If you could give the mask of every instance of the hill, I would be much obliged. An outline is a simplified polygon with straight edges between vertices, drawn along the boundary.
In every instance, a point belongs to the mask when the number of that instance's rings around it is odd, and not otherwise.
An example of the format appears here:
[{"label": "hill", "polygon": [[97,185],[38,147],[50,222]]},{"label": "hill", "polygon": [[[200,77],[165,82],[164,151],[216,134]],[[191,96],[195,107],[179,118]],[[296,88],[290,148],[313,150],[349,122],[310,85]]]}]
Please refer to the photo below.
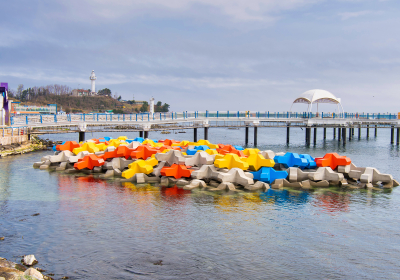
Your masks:
[{"label": "hill", "polygon": [[[68,113],[80,113],[99,112],[103,112],[111,110],[115,113],[136,113],[143,112],[148,110],[148,105],[136,104],[131,101],[127,102],[122,102],[109,96],[78,96],[65,95],[45,94],[47,95],[36,96],[34,101],[28,101],[21,103],[24,105],[37,105],[43,106],[49,104],[58,104],[58,111],[62,110]],[[167,104],[163,106],[155,106],[155,111],[163,111],[167,106],[167,112],[169,105]],[[158,104],[162,104],[159,101]]]}]

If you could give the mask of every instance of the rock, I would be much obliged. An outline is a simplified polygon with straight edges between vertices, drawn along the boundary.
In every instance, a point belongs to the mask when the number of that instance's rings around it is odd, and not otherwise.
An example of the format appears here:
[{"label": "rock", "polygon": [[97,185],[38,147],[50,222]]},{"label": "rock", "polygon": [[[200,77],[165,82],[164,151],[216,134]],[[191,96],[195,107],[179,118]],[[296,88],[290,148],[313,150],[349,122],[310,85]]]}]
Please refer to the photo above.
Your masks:
[{"label": "rock", "polygon": [[44,280],[44,278],[42,274],[43,273],[41,273],[37,270],[33,268],[28,268],[24,273],[24,275],[29,276],[35,277],[36,278],[40,280]]},{"label": "rock", "polygon": [[26,257],[25,255],[22,262],[26,265],[29,266],[31,266],[38,263],[38,262],[35,257],[34,255],[26,255]]}]

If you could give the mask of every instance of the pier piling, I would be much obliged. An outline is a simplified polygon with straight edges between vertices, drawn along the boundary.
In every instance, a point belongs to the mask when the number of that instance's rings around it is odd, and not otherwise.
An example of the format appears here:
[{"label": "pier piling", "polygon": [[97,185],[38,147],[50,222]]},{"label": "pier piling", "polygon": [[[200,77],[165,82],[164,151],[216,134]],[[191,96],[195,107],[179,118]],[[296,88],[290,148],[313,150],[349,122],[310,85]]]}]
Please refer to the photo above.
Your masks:
[{"label": "pier piling", "polygon": [[139,131],[139,137],[143,138],[143,131]]},{"label": "pier piling", "polygon": [[207,140],[208,140],[208,127],[204,127],[204,139]]},{"label": "pier piling", "polygon": [[197,128],[194,128],[194,138],[193,136],[194,142],[197,142]]},{"label": "pier piling", "polygon": [[389,143],[394,144],[394,126],[391,126],[391,142]]},{"label": "pier piling", "polygon": [[323,140],[326,140],[326,128],[324,125],[323,132]]},{"label": "pier piling", "polygon": [[367,140],[369,137],[369,125],[367,125]]},{"label": "pier piling", "polygon": [[79,142],[85,141],[85,132],[83,131],[79,131]]},{"label": "pier piling", "polygon": [[349,128],[348,131],[349,131],[349,135],[348,140],[351,141],[352,139],[352,128]]},{"label": "pier piling", "polygon": [[343,141],[343,145],[347,144],[346,143],[346,128],[344,128],[346,127],[342,128],[342,133]]},{"label": "pier piling", "polygon": [[339,143],[341,140],[341,136],[342,132],[341,134],[342,131],[340,127],[338,127],[338,139]]},{"label": "pier piling", "polygon": [[399,145],[400,137],[400,127],[397,127],[397,132],[396,143],[397,147]]},{"label": "pier piling", "polygon": [[306,127],[305,132],[305,141],[307,146],[311,145],[310,144],[310,139],[311,129],[310,127]]},{"label": "pier piling", "polygon": [[245,146],[248,146],[248,140],[249,128],[247,125],[245,128]]},{"label": "pier piling", "polygon": [[289,144],[290,132],[290,127],[288,124],[287,129],[286,142],[287,146]]},{"label": "pier piling", "polygon": [[149,131],[144,131],[144,137],[146,140],[149,136]]},{"label": "pier piling", "polygon": [[257,144],[257,133],[258,127],[256,126],[254,126],[254,145],[256,148]]},{"label": "pier piling", "polygon": [[375,130],[374,137],[377,137],[377,125],[375,125]]},{"label": "pier piling", "polygon": [[358,128],[358,139],[361,139],[361,124]]},{"label": "pier piling", "polygon": [[317,133],[317,129],[315,126],[314,128],[313,143],[315,145],[316,145]]},{"label": "pier piling", "polygon": [[336,139],[336,129],[334,126],[333,131],[333,139]]}]

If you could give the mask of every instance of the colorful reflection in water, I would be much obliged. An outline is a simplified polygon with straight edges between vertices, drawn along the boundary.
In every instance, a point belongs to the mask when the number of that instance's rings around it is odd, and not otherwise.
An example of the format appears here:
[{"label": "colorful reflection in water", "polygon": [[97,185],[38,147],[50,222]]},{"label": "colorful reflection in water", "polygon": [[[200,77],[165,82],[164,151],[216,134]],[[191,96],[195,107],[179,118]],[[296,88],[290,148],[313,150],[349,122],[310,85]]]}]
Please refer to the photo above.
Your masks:
[{"label": "colorful reflection in water", "polygon": [[30,253],[35,254],[41,264],[47,271],[55,273],[55,279],[67,276],[73,279],[221,279],[309,278],[373,279],[398,277],[400,256],[400,216],[396,214],[400,211],[400,190],[348,190],[337,188],[318,189],[303,191],[297,189],[269,190],[265,192],[232,191],[184,190],[178,186],[164,187],[148,184],[136,184],[111,180],[101,180],[92,175],[71,175],[32,169],[30,163],[41,157],[39,153],[18,158],[4,160],[0,173],[0,236],[5,236],[5,240],[0,242],[0,256],[16,260],[19,256]]}]

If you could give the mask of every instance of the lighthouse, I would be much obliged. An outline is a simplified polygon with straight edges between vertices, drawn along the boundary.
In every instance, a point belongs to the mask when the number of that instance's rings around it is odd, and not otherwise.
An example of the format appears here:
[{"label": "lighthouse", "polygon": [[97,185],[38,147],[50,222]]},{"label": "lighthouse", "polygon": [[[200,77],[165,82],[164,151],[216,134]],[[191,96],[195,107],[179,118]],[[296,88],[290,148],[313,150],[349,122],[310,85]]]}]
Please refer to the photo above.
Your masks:
[{"label": "lighthouse", "polygon": [[94,71],[93,69],[90,77],[91,83],[91,95],[92,95],[96,94],[95,87],[95,80],[97,79],[95,75]]}]

